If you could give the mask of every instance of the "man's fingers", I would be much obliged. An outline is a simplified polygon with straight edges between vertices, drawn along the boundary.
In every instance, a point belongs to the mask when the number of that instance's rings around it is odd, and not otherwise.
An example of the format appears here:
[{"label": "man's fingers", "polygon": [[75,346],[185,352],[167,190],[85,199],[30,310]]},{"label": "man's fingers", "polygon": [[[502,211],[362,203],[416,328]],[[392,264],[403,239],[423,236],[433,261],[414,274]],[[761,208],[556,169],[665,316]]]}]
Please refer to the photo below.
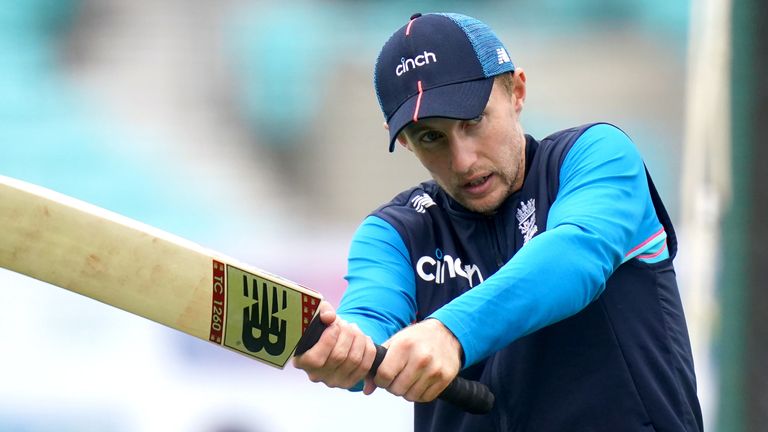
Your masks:
[{"label": "man's fingers", "polygon": [[333,308],[331,304],[324,300],[320,302],[319,307],[319,314],[321,322],[327,326],[329,326],[333,324],[337,317],[335,309]]},{"label": "man's fingers", "polygon": [[438,321],[430,319],[408,327],[394,335],[384,345],[388,348],[388,352],[379,368],[374,381],[375,385],[383,388],[395,395],[401,396],[410,401],[427,402],[435,399],[450,383],[460,369],[461,346],[453,334]]},{"label": "man's fingers", "polygon": [[302,355],[294,358],[294,366],[304,370],[312,382],[322,382],[331,387],[351,388],[365,377],[373,362],[376,352],[373,342],[355,325],[334,317],[333,324],[326,328],[317,344],[312,348]]},{"label": "man's fingers", "polygon": [[326,327],[316,344],[300,356],[293,357],[293,365],[298,368],[308,371],[320,368],[325,364],[336,342],[341,329],[334,325],[337,319],[336,311],[331,304],[324,300],[318,305],[320,320]]},{"label": "man's fingers", "polygon": [[373,393],[376,389],[377,387],[372,377],[369,376],[365,378],[363,392],[365,395],[369,395]]},{"label": "man's fingers", "polygon": [[[374,377],[374,382],[376,386],[386,389],[396,395],[400,396],[404,393],[394,393],[391,387],[395,380],[403,370],[406,364],[407,359],[408,358],[402,355],[398,355],[398,351],[388,351],[388,352],[378,369],[376,376]],[[388,342],[383,345],[388,348]]]},{"label": "man's fingers", "polygon": [[394,395],[404,397],[408,394],[416,393],[420,396],[426,388],[423,376],[425,372],[424,368],[429,366],[429,360],[421,359],[416,360],[409,358],[387,386],[381,385]]},{"label": "man's fingers", "polygon": [[343,321],[339,321],[334,325],[339,327],[339,334],[334,346],[328,357],[324,367],[330,370],[336,370],[344,364],[349,358],[351,348],[356,336],[350,333],[349,324]]},{"label": "man's fingers", "polygon": [[348,323],[339,317],[330,303],[322,301],[319,306],[319,314],[320,320],[326,327],[313,347],[309,348],[306,352],[293,358],[293,364],[296,368],[304,370],[312,382],[324,382],[329,387],[350,388],[365,378],[376,356],[376,349],[371,339],[367,336],[354,324]]},{"label": "man's fingers", "polygon": [[406,390],[403,396],[405,399],[414,402],[429,402],[437,398],[442,391],[448,386],[453,377],[443,376],[441,369],[434,369],[423,374],[412,384],[410,388]]},{"label": "man's fingers", "polygon": [[336,375],[340,377],[347,377],[343,386],[350,387],[357,383],[361,378],[366,376],[375,358],[376,352],[375,346],[370,338],[362,333],[353,323],[354,331],[354,338],[349,348],[346,360],[340,364],[336,371]]},{"label": "man's fingers", "polygon": [[406,364],[402,371],[397,375],[387,389],[388,391],[397,396],[401,396],[405,399],[412,402],[429,402],[437,398],[441,392],[445,389],[454,377],[447,375],[445,369],[437,367],[434,365],[424,365],[428,361],[422,358],[415,362]]},{"label": "man's fingers", "polygon": [[337,343],[341,330],[338,325],[331,325],[325,329],[321,337],[315,345],[315,346],[300,356],[293,357],[293,363],[295,367],[305,370],[312,381],[317,381],[317,377],[313,377],[314,371],[321,369],[325,366],[332,351]]}]

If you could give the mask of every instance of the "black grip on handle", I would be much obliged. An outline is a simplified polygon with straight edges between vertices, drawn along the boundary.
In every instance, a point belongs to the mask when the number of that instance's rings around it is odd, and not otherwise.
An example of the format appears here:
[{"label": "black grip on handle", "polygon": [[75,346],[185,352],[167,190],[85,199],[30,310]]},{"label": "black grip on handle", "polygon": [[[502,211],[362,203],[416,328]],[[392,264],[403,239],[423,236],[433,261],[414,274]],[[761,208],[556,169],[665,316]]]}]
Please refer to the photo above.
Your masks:
[{"label": "black grip on handle", "polygon": [[376,355],[373,362],[368,374],[371,377],[375,377],[378,371],[378,369],[387,353],[387,349],[381,345],[375,344],[376,351]]},{"label": "black grip on handle", "polygon": [[[472,414],[487,414],[493,407],[496,398],[486,385],[476,381],[470,381],[458,375],[438,397],[443,400],[455,405]],[[310,323],[307,329],[297,345],[294,355],[300,355],[304,353],[317,343],[326,327],[317,315]],[[375,375],[387,352],[386,348],[376,344],[376,356],[369,372],[370,377]]]},{"label": "black grip on handle", "polygon": [[326,326],[320,319],[319,313],[318,315],[317,313],[308,326],[307,329],[302,336],[297,344],[294,355],[298,356],[303,354],[317,343],[326,327]]},{"label": "black grip on handle", "polygon": [[461,408],[471,414],[488,414],[494,406],[495,396],[486,385],[477,381],[473,381],[457,376],[438,397],[438,398],[455,405]]}]

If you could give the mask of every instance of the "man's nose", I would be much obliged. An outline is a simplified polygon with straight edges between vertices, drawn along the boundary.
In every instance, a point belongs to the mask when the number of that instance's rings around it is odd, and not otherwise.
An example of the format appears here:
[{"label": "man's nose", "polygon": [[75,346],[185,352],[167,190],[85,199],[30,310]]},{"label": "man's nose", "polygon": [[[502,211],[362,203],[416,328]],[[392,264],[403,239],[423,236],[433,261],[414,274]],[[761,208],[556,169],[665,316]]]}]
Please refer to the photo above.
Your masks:
[{"label": "man's nose", "polygon": [[466,173],[470,171],[477,159],[477,145],[474,139],[466,136],[454,136],[450,143],[452,170],[457,173]]}]

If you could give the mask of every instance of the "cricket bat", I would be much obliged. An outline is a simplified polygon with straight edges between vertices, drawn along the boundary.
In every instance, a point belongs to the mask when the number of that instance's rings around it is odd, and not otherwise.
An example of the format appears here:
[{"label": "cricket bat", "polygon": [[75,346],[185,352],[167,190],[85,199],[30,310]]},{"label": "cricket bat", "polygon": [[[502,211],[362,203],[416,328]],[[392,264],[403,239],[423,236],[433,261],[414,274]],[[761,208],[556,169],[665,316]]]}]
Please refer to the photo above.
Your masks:
[{"label": "cricket bat", "polygon": [[[195,243],[131,219],[45,188],[0,175],[0,266],[7,269],[80,294],[156,322],[281,369],[293,355],[300,355],[316,343],[325,328],[317,313],[322,294],[281,277],[203,247]],[[484,384],[457,377],[439,397],[472,413],[483,414],[492,410],[494,396]],[[371,371],[372,376],[387,353],[385,348],[377,345],[377,356]]]}]

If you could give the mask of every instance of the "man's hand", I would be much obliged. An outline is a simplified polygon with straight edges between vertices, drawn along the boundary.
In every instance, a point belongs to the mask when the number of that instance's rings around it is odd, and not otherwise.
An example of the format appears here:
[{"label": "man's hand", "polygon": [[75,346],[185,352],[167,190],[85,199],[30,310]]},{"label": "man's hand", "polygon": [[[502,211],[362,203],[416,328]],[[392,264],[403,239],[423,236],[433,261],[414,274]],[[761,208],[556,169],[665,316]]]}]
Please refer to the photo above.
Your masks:
[{"label": "man's hand", "polygon": [[371,394],[377,386],[413,402],[428,402],[434,400],[450,383],[458,374],[461,364],[462,348],[455,336],[439,320],[429,319],[403,329],[383,344],[389,350],[379,369],[374,380],[366,379],[365,394]]},{"label": "man's hand", "polygon": [[322,301],[319,306],[321,321],[327,326],[318,342],[310,349],[300,356],[294,357],[293,362],[294,367],[304,370],[312,382],[324,382],[328,387],[350,388],[365,378],[373,362],[376,354],[376,349],[371,339],[367,336],[354,324],[350,324],[339,318],[330,303]]}]

